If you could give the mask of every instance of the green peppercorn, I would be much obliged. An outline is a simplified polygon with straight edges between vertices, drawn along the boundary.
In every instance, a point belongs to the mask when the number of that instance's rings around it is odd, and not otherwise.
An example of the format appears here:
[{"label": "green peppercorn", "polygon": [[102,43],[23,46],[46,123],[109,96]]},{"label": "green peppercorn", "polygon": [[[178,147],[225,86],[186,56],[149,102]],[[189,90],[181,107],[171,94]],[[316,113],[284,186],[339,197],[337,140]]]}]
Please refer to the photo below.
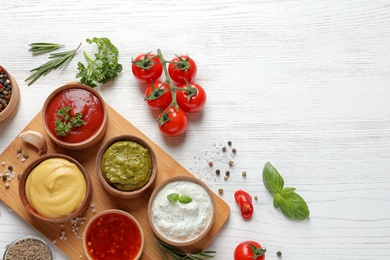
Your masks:
[{"label": "green peppercorn", "polygon": [[222,195],[224,191],[221,187],[220,189],[219,187],[218,192],[221,196]]},{"label": "green peppercorn", "polygon": [[242,174],[243,177],[246,177],[247,173],[246,171],[243,171]]},{"label": "green peppercorn", "polygon": [[23,156],[25,159],[29,158],[29,155],[26,151],[23,155]]},{"label": "green peppercorn", "polygon": [[234,163],[231,159],[228,163],[231,168],[234,164]]},{"label": "green peppercorn", "polygon": [[18,154],[22,152],[22,148],[18,147],[17,150],[17,152]]}]

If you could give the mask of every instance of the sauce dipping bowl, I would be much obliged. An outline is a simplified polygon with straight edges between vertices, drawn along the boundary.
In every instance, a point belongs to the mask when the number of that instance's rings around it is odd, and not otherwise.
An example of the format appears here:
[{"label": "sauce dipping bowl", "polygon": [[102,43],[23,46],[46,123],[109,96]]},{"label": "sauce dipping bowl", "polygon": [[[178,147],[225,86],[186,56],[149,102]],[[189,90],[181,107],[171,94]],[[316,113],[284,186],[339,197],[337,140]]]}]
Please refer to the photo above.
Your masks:
[{"label": "sauce dipping bowl", "polygon": [[48,243],[40,237],[30,235],[28,236],[20,237],[12,242],[8,245],[6,247],[3,257],[3,259],[30,259],[53,260],[53,254],[51,249]]},{"label": "sauce dipping bowl", "polygon": [[[192,245],[204,238],[211,228],[214,222],[216,213],[213,192],[201,181],[194,177],[186,176],[175,176],[164,181],[156,187],[152,194],[148,204],[148,216],[150,225],[154,233],[159,239],[167,244],[174,246],[181,247]],[[188,197],[192,198],[189,201]]]},{"label": "sauce dipping bowl", "polygon": [[[107,192],[116,197],[124,199],[131,199],[136,198],[144,194],[154,186],[158,169],[157,159],[155,153],[150,145],[142,139],[138,137],[130,135],[119,135],[108,140],[100,149],[97,156],[96,165],[98,177],[101,184]],[[134,178],[140,172],[137,165],[145,165],[147,154],[149,154],[148,165],[152,167],[148,172],[150,175],[149,179],[144,178],[144,182],[147,181],[142,187],[138,187],[132,190],[125,190],[120,188],[121,185],[113,182],[110,182],[106,176],[108,171],[103,170],[104,165],[109,166],[110,174],[112,174],[111,169],[116,171],[119,169],[121,173],[126,172],[126,177],[114,179],[117,180],[121,180],[125,179],[127,181]],[[141,160],[139,154],[132,154],[137,151],[133,150],[132,146],[126,145],[121,146],[112,152],[108,159],[106,152],[111,150],[115,145],[122,144],[123,142],[137,144],[142,150],[145,157]],[[124,151],[131,151],[126,156]],[[112,157],[112,164],[109,163]]]},{"label": "sauce dipping bowl", "polygon": [[[108,112],[104,101],[100,94],[93,88],[83,84],[77,83],[69,83],[58,88],[49,95],[45,101],[42,110],[42,116],[44,128],[52,141],[57,145],[63,148],[76,150],[80,150],[88,148],[98,143],[104,136],[107,130],[108,122]],[[56,122],[69,123],[76,118],[78,113],[81,113],[83,122],[81,126],[73,125],[68,133],[57,133],[56,126]],[[66,108],[70,108],[68,112],[61,116],[57,112]],[[70,118],[65,119],[66,115]]]},{"label": "sauce dipping bowl", "polygon": [[[108,209],[97,214],[88,222],[84,230],[83,237],[83,248],[86,255],[89,260],[111,259],[132,260],[137,260],[141,258],[144,248],[145,242],[144,233],[140,224],[132,215],[124,211],[117,209]],[[111,250],[114,246],[117,250],[113,251]]]},{"label": "sauce dipping bowl", "polygon": [[[16,81],[13,77],[5,68],[0,65],[0,75],[3,75],[0,82],[0,106],[1,104],[0,113],[0,124],[7,122],[9,120],[14,117],[18,109],[20,101],[20,94],[19,87]],[[2,99],[7,100],[8,100],[8,104],[4,107],[4,104],[2,104]],[[12,93],[4,94],[4,91],[11,92]],[[9,86],[11,86],[11,90],[8,90]],[[10,94],[10,98],[7,98],[8,94]],[[7,76],[7,78],[4,78],[5,73]],[[1,96],[4,95],[4,97]]]},{"label": "sauce dipping bowl", "polygon": [[[88,174],[81,164],[73,158],[69,156],[61,154],[45,155],[35,160],[28,165],[23,172],[19,182],[19,196],[23,206],[29,213],[40,220],[56,223],[62,223],[73,219],[81,215],[89,206],[92,195],[92,183]],[[39,169],[39,173],[46,172],[49,174],[44,175],[43,180],[33,178],[28,180],[32,173],[37,177],[38,170],[34,173],[34,169]],[[44,198],[44,203],[41,203],[42,200],[36,198],[29,199],[28,194],[39,194],[40,198]],[[41,212],[45,212],[48,210],[55,212],[58,216],[49,215]],[[33,207],[33,204],[38,205],[45,205],[42,207],[40,206],[40,211]],[[53,198],[62,196],[62,200],[58,201]],[[67,163],[65,164],[59,164],[58,161]],[[64,181],[64,178],[68,178],[69,182]],[[68,208],[68,212],[61,212]],[[57,196],[51,196],[54,192]],[[50,168],[41,168],[46,166]],[[74,199],[77,201],[70,202]],[[57,159],[57,162],[52,161]],[[30,203],[33,199],[35,201]]]}]

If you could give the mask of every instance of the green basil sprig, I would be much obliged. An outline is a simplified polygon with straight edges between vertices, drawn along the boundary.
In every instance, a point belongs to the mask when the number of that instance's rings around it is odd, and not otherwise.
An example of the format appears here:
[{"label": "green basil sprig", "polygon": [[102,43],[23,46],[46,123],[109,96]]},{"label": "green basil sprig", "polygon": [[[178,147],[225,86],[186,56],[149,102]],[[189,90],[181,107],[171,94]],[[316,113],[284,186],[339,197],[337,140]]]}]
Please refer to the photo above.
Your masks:
[{"label": "green basil sprig", "polygon": [[183,204],[186,204],[192,202],[192,198],[190,196],[184,195],[180,195],[177,193],[172,193],[168,195],[167,198],[169,201],[174,202],[178,201]]},{"label": "green basil sprig", "polygon": [[269,161],[264,165],[262,176],[264,184],[266,188],[274,197],[273,204],[275,208],[280,208],[283,214],[287,217],[291,219],[298,220],[304,220],[308,218],[310,214],[308,207],[304,199],[295,192],[295,188],[284,187],[284,179]]}]

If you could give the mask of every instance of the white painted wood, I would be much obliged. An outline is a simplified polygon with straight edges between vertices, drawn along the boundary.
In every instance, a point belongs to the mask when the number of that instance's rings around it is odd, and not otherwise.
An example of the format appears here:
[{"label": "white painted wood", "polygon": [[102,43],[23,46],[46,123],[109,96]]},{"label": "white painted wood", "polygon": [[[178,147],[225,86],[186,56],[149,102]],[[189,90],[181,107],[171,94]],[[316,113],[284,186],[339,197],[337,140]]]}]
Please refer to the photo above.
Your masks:
[{"label": "white painted wood", "polygon": [[[123,74],[111,85],[98,89],[108,103],[215,191],[224,188],[223,198],[231,205],[231,218],[207,249],[218,251],[215,259],[232,259],[234,248],[239,242],[249,239],[257,240],[268,249],[267,259],[277,259],[275,251],[282,251],[284,259],[294,260],[331,259],[377,260],[390,259],[390,67],[390,6],[387,0],[365,1],[270,0],[166,1],[75,1],[1,0],[1,32],[0,63],[12,73],[20,85],[22,100],[16,117],[6,125],[0,125],[0,151],[4,150],[8,145],[41,108],[45,97],[55,88],[75,79],[77,60],[83,60],[81,51],[93,49],[83,40],[93,36],[109,37],[120,50],[120,61],[124,67]],[[207,90],[208,100],[203,112],[191,115],[187,135],[175,138],[166,138],[161,135],[155,122],[155,113],[150,112],[143,100],[143,87],[136,82],[131,72],[131,58],[142,52],[155,51],[158,47],[162,50],[166,58],[173,58],[173,53],[190,55],[198,62],[198,82]],[[302,222],[287,220],[272,205],[272,199],[263,186],[261,176],[262,166],[270,160],[284,177],[287,186],[296,187],[299,194],[305,198],[311,210],[310,220]],[[28,42],[49,41],[63,43],[69,50],[84,41],[81,50],[65,70],[52,72],[28,88],[24,81],[30,70],[46,61],[46,55],[34,57],[28,52]],[[21,235],[34,232],[31,227],[12,213],[1,202],[0,231],[0,255],[6,244]],[[234,158],[235,164],[230,179],[217,178],[206,163],[213,158],[215,166],[225,170],[227,158],[215,152],[230,139],[238,152]],[[255,203],[255,214],[250,221],[242,220],[232,194],[238,189],[244,189],[260,198]],[[249,174],[245,180],[240,175],[244,169]],[[56,259],[64,259],[58,252]]]}]

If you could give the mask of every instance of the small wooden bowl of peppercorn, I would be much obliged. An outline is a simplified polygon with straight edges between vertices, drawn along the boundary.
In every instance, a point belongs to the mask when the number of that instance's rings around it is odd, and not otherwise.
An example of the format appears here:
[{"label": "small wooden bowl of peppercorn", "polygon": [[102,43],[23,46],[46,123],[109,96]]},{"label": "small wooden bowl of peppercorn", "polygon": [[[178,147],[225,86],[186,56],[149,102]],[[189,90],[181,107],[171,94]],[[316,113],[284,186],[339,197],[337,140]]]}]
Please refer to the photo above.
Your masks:
[{"label": "small wooden bowl of peppercorn", "polygon": [[62,154],[49,154],[40,157],[29,164],[22,173],[19,183],[19,196],[23,206],[30,214],[38,219],[54,223],[63,223],[71,220],[82,214],[89,206],[92,196],[92,182],[89,175],[81,164],[72,157]]},{"label": "small wooden bowl of peppercorn", "polygon": [[77,82],[73,83],[69,83],[58,88],[49,95],[44,103],[42,111],[42,115],[44,127],[50,138],[55,144],[63,148],[77,150],[85,149],[97,144],[104,136],[107,130],[108,122],[108,112],[104,101],[100,94],[93,88]]},{"label": "small wooden bowl of peppercorn", "polygon": [[155,183],[157,172],[157,159],[155,153],[150,145],[145,141],[138,137],[130,135],[121,135],[112,138],[105,143],[100,149],[97,156],[96,165],[98,177],[102,186],[107,192],[116,197],[124,199],[131,199],[136,198],[146,193]]},{"label": "small wooden bowl of peppercorn", "polygon": [[0,65],[0,124],[4,123],[14,117],[17,111],[19,106],[20,98],[19,87],[16,81],[12,76],[5,68]]}]

